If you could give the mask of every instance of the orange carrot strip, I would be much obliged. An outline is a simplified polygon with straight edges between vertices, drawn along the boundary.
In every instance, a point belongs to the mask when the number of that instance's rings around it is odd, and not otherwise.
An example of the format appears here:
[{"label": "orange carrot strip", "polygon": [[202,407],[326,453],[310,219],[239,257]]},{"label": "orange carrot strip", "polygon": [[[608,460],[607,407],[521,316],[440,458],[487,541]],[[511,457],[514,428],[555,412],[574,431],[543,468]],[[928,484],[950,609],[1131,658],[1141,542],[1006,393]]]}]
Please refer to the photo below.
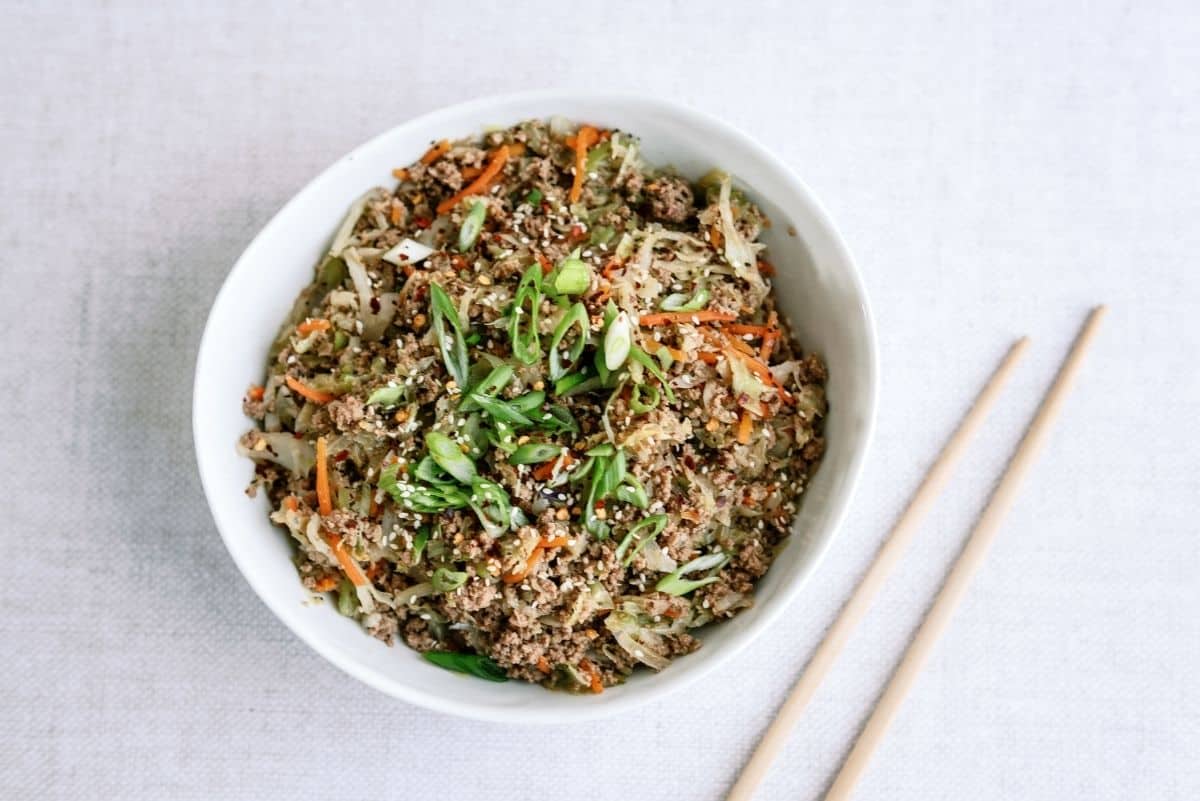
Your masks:
[{"label": "orange carrot strip", "polygon": [[261,401],[265,394],[265,387],[254,385],[256,386],[251,386],[247,393],[250,400],[255,401]]},{"label": "orange carrot strip", "polygon": [[561,469],[565,469],[571,465],[575,460],[570,451],[566,451],[561,456],[541,464],[534,470],[532,474],[535,479],[541,481],[549,480],[554,474],[557,465],[561,462]]},{"label": "orange carrot strip", "polygon": [[509,156],[508,146],[502,146],[495,151],[483,172],[470,184],[452,197],[442,201],[437,207],[437,213],[441,215],[452,209],[462,198],[481,193],[487,189],[491,182],[501,171]]},{"label": "orange carrot strip", "polygon": [[776,270],[773,264],[767,260],[760,258],[757,263],[758,268],[761,274],[767,277],[771,277],[776,274]]},{"label": "orange carrot strip", "polygon": [[593,693],[599,694],[603,692],[603,685],[600,678],[599,673],[590,662],[585,658],[580,661],[580,667],[588,674],[590,687]]},{"label": "orange carrot strip", "polygon": [[404,181],[408,179],[410,174],[408,168],[395,168],[392,172],[393,177],[399,180]]},{"label": "orange carrot strip", "polygon": [[740,444],[749,444],[752,428],[752,418],[749,409],[743,409],[742,413],[737,426],[736,436],[737,440]]},{"label": "orange carrot strip", "polygon": [[315,403],[322,404],[328,403],[337,397],[332,394],[311,388],[291,376],[286,376],[285,381],[288,387],[298,394]]},{"label": "orange carrot strip", "polygon": [[736,320],[736,315],[712,310],[701,310],[693,312],[665,312],[643,315],[638,319],[641,326],[654,326],[672,323],[728,322]]},{"label": "orange carrot strip", "polygon": [[334,554],[339,564],[350,580],[356,586],[364,586],[371,583],[360,567],[349,554],[341,540],[337,535],[326,532],[324,538]]},{"label": "orange carrot strip", "polygon": [[741,354],[749,356],[755,356],[755,351],[748,346],[746,342],[737,337],[729,337],[728,341],[731,346]]},{"label": "orange carrot strip", "polygon": [[540,656],[537,661],[536,666],[539,671],[548,675],[551,671],[551,667],[549,662],[544,656]]},{"label": "orange carrot strip", "polygon": [[[738,358],[765,383],[777,390],[784,401],[790,404],[794,400],[790,392],[775,379],[768,366],[761,361],[754,355],[745,353],[735,347],[727,350],[727,355],[732,355]],[[737,339],[729,338],[729,343],[736,343]],[[744,347],[744,343],[739,343]]]},{"label": "orange carrot strip", "polygon": [[719,359],[716,353],[702,351],[697,354],[699,359],[709,365],[716,365]]},{"label": "orange carrot strip", "polygon": [[310,319],[298,325],[296,330],[300,335],[304,336],[316,331],[325,331],[330,329],[332,324],[328,319]]},{"label": "orange carrot strip", "polygon": [[535,547],[528,558],[522,570],[517,573],[507,574],[502,577],[503,582],[507,584],[515,584],[525,579],[537,566],[541,561],[543,550],[540,541]]},{"label": "orange carrot strip", "polygon": [[611,279],[617,270],[624,266],[621,260],[614,258],[607,263],[602,270],[602,276],[607,279]]},{"label": "orange carrot strip", "polygon": [[675,361],[686,361],[686,355],[682,350],[672,347],[660,342],[651,339],[645,341],[643,349],[653,355],[665,349]]},{"label": "orange carrot strip", "polygon": [[333,512],[332,498],[328,473],[327,445],[324,437],[318,437],[316,444],[316,489],[318,497],[319,513],[323,516],[329,515]]},{"label": "orange carrot strip", "polygon": [[576,202],[580,199],[586,177],[585,171],[588,148],[595,144],[599,139],[599,132],[593,127],[585,125],[580,128],[571,145],[575,152],[575,173],[572,186],[568,197],[572,203]]},{"label": "orange carrot strip", "polygon": [[432,164],[450,150],[451,145],[449,141],[444,139],[438,142],[434,145],[420,158],[420,162],[426,165]]},{"label": "orange carrot strip", "polygon": [[721,327],[725,332],[738,335],[749,334],[756,337],[761,337],[773,332],[775,329],[768,325],[748,324],[741,324],[735,323]]},{"label": "orange carrot strip", "polygon": [[714,248],[719,251],[722,247],[723,243],[723,237],[719,227],[715,224],[710,227],[710,241]]},{"label": "orange carrot strip", "polygon": [[286,509],[290,511],[297,511],[299,506],[297,498],[294,496],[288,496],[283,499],[283,504]]},{"label": "orange carrot strip", "polygon": [[771,331],[763,337],[759,353],[759,357],[764,363],[768,362],[773,352],[775,344],[779,336],[778,331]]},{"label": "orange carrot strip", "polygon": [[336,576],[328,575],[317,580],[314,585],[314,590],[318,592],[327,592],[336,588],[339,582]]},{"label": "orange carrot strip", "polygon": [[508,149],[510,158],[518,158],[524,155],[526,148],[525,144],[521,142],[516,142],[505,145]]},{"label": "orange carrot strip", "polygon": [[461,170],[462,177],[466,180],[472,180],[484,172],[482,167],[473,166],[471,167],[466,167]]}]

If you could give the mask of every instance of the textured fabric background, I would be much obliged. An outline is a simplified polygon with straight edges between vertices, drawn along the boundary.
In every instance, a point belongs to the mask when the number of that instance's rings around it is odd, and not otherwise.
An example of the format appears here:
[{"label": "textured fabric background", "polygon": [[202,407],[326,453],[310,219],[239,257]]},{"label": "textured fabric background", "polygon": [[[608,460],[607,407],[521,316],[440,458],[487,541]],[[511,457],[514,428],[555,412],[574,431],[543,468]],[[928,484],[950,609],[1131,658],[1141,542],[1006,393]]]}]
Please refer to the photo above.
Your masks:
[{"label": "textured fabric background", "polygon": [[[859,799],[1195,799],[1200,797],[1200,386],[1196,364],[1200,346],[1200,17],[1193,2],[628,3],[517,2],[495,11],[462,3],[5,3],[0,19],[0,385],[7,400],[0,453],[5,503],[0,604],[0,797],[7,799],[216,798],[719,799],[956,420],[1013,337],[1028,332],[1035,349],[896,576],[822,688],[760,793],[763,799],[815,799],[827,786],[1019,436],[1088,306],[1104,299],[1114,308],[1076,393],[988,561],[859,788]],[[191,371],[205,312],[232,262],[266,220],[315,173],[373,134],[433,108],[482,94],[548,86],[638,90],[687,102],[746,128],[797,168],[837,220],[863,268],[877,315],[884,375],[877,440],[847,526],[784,623],[694,689],[618,719],[582,726],[523,729],[461,721],[397,703],[345,677],[295,640],[253,595],[222,548],[198,485],[189,432]]]}]

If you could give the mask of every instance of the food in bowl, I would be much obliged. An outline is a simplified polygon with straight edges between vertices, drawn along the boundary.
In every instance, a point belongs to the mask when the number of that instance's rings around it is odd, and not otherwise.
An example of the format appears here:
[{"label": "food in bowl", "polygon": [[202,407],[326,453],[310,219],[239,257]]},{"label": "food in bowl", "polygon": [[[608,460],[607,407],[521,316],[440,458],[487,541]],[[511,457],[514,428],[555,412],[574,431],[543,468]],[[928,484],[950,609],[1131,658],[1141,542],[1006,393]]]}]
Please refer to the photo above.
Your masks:
[{"label": "food in bowl", "polygon": [[243,408],[258,423],[239,444],[256,465],[251,491],[267,493],[273,521],[289,530],[301,581],[386,643],[400,638],[438,665],[492,680],[516,678],[574,692],[596,692],[626,679],[639,664],[659,671],[700,644],[690,631],[734,616],[753,602],[753,589],[786,539],[803,489],[823,455],[825,365],[815,354],[804,354],[775,309],[769,264],[756,237],[769,221],[726,175],[713,172],[695,182],[643,162],[635,136],[555,119],[530,121],[460,142],[438,141],[416,163],[395,171],[396,187],[372,190],[355,202],[271,347],[266,380],[248,391]]}]

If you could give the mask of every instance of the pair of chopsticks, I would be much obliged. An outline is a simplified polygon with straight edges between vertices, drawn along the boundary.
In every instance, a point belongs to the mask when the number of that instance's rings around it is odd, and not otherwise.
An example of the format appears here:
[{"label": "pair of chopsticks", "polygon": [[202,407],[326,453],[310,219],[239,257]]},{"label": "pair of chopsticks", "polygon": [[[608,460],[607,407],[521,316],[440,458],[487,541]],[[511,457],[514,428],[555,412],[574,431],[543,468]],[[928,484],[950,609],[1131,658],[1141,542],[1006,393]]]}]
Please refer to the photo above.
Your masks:
[{"label": "pair of chopsticks", "polygon": [[[826,801],[847,799],[863,772],[975,574],[1015,497],[1021,483],[1045,441],[1073,383],[1107,308],[1102,305],[1092,310],[959,556],[826,796]],[[943,490],[953,470],[1029,345],[1027,337],[1014,344],[934,463],[857,588],[829,630],[727,797],[727,801],[748,801],[853,630],[865,614],[912,539],[919,524]]]}]

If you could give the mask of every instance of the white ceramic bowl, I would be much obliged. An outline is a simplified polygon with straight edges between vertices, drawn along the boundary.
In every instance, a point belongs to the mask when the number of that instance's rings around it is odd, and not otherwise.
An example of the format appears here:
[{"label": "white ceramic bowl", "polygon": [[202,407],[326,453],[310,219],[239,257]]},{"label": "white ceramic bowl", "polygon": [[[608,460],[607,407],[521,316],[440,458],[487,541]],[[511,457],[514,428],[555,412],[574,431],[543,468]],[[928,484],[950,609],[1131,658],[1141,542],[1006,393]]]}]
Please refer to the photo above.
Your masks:
[{"label": "white ceramic bowl", "polygon": [[[569,93],[534,93],[477,100],[425,115],[386,132],[341,159],[301,190],[264,228],[237,261],[215,300],[200,346],[194,388],[194,437],[201,480],[218,528],[229,551],[249,583],[278,618],[319,653],[352,676],[394,697],[444,712],[503,722],[563,722],[591,718],[627,709],[693,681],[770,629],[771,622],[787,608],[825,551],[846,512],[868,448],[876,401],[877,367],[873,326],[860,276],[828,217],[792,170],[743,133],[711,117],[653,98]],[[235,441],[251,425],[239,409],[244,389],[262,378],[267,349],[298,292],[311,280],[315,263],[351,202],[369,187],[391,184],[390,170],[417,158],[432,140],[476,134],[485,125],[505,125],[554,114],[637,133],[650,163],[670,164],[694,179],[716,166],[728,171],[775,223],[763,236],[778,272],[775,284],[780,306],[804,347],[822,354],[829,366],[826,456],[807,490],[789,543],[759,585],[754,606],[731,621],[700,631],[704,647],[661,672],[639,671],[625,684],[595,696],[555,693],[521,682],[489,683],[436,668],[403,645],[387,648],[326,604],[311,604],[293,566],[288,538],[268,522],[265,499],[249,500],[243,492],[252,475],[251,463],[235,454]]]}]

